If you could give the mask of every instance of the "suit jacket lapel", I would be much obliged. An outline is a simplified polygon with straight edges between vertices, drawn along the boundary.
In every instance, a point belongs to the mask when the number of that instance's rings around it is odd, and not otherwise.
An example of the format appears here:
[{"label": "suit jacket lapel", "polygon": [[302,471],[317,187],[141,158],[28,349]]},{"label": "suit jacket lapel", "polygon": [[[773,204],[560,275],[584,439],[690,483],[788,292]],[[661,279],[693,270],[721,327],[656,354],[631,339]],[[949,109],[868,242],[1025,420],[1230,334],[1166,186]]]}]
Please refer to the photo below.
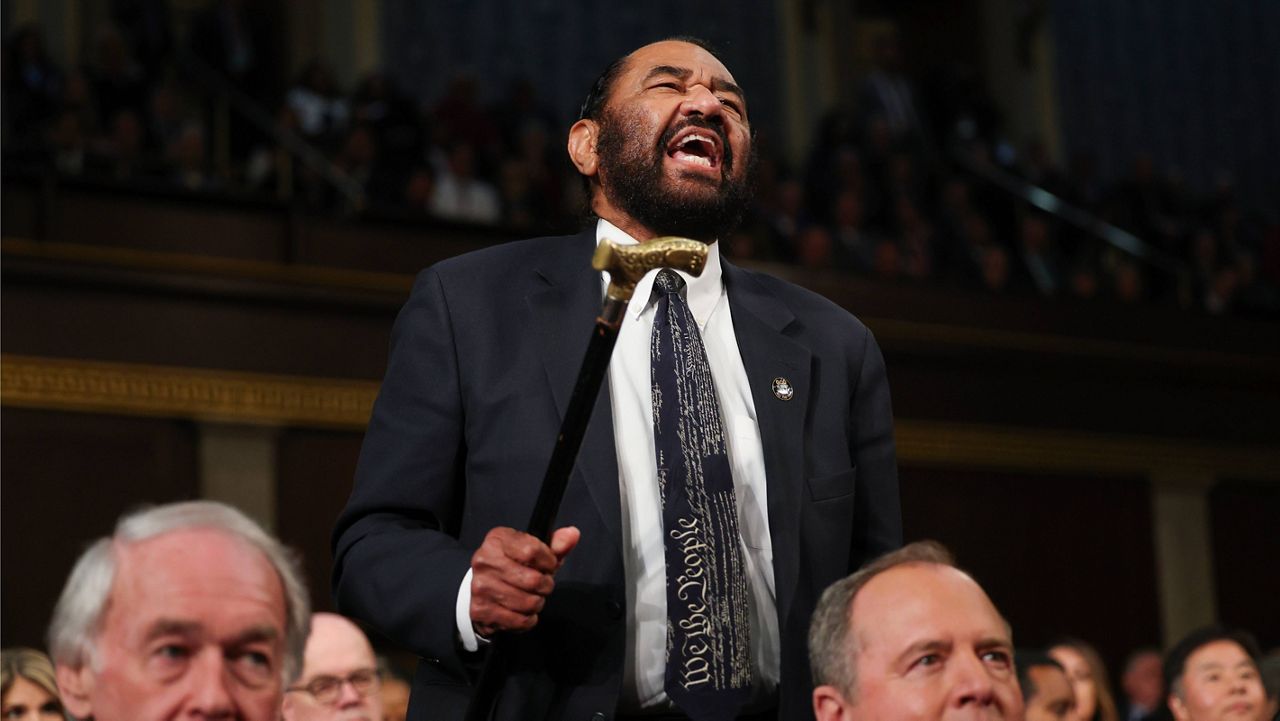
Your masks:
[{"label": "suit jacket lapel", "polygon": [[[736,338],[751,389],[761,436],[765,462],[769,521],[780,628],[785,628],[798,577],[799,561],[799,520],[801,497],[804,484],[804,434],[810,389],[811,352],[783,332],[795,319],[794,315],[751,275],[728,263],[724,263],[724,276],[730,304]],[[785,379],[794,391],[793,398],[784,401],[774,394],[774,379]]]},{"label": "suit jacket lapel", "polygon": [[[590,267],[590,261],[595,245],[594,225],[588,231],[564,240],[564,251],[533,269],[533,288],[527,298],[536,335],[539,352],[559,419],[564,417],[602,301],[601,275]],[[620,544],[621,528],[618,475],[610,399],[607,387],[602,387],[585,434],[566,496],[565,507],[569,506],[576,481],[585,486],[615,545]]]}]

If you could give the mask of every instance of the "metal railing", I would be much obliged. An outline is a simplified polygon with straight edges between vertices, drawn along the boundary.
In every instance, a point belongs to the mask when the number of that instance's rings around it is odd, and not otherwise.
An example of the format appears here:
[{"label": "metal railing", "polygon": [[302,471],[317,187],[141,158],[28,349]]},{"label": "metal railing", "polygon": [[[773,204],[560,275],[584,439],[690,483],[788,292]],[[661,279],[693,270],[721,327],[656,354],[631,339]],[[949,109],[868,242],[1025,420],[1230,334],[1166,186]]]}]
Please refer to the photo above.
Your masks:
[{"label": "metal railing", "polygon": [[962,153],[956,153],[951,159],[963,169],[1014,197],[1049,214],[1053,217],[1098,239],[1151,267],[1173,276],[1179,282],[1187,281],[1191,274],[1189,264],[1159,249],[1135,235],[1119,227],[1008,171],[988,162],[979,161]]}]

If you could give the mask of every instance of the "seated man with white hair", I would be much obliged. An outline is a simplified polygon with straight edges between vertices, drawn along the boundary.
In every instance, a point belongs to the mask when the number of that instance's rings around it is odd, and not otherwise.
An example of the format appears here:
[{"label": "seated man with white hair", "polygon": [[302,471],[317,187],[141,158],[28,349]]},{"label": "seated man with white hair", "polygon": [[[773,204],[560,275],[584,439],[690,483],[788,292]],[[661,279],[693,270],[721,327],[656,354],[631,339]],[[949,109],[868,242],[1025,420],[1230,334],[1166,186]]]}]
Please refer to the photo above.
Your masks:
[{"label": "seated man with white hair", "polygon": [[351,621],[339,615],[330,613],[316,613],[311,619],[311,632],[305,648],[303,672],[297,683],[287,688],[282,708],[283,721],[382,721],[384,717],[380,693],[380,672],[374,652],[364,632]]},{"label": "seated man with white hair", "polygon": [[310,602],[297,564],[283,546],[242,513],[224,504],[197,500],[155,507],[122,516],[112,535],[98,540],[77,561],[58,601],[49,632],[50,647],[65,708],[75,718],[99,721],[151,721],[192,717],[274,721],[278,716],[284,688],[299,674],[310,615]]}]

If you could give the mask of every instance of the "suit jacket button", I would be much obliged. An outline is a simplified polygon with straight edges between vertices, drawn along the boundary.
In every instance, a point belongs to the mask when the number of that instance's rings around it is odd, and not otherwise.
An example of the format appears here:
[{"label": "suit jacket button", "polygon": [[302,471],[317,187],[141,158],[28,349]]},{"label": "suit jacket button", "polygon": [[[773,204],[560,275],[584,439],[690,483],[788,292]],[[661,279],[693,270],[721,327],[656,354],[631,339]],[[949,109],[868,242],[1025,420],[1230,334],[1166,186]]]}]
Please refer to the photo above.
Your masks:
[{"label": "suit jacket button", "polygon": [[608,615],[615,620],[623,618],[623,605],[615,601],[609,601],[607,605]]}]

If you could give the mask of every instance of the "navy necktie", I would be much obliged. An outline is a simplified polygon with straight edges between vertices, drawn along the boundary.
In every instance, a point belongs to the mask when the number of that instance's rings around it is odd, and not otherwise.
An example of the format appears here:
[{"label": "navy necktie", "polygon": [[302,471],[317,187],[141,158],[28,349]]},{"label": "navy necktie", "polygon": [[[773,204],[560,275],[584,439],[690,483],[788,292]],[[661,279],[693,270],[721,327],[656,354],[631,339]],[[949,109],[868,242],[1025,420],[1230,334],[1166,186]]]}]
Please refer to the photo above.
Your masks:
[{"label": "navy necktie", "polygon": [[732,477],[725,446],[724,430],[708,360],[695,320],[680,292],[685,282],[672,270],[660,270],[653,285],[658,298],[650,347],[653,415],[658,475],[662,505],[668,619],[665,688],[672,701],[693,720],[706,721],[734,718],[751,693],[749,597]]}]

